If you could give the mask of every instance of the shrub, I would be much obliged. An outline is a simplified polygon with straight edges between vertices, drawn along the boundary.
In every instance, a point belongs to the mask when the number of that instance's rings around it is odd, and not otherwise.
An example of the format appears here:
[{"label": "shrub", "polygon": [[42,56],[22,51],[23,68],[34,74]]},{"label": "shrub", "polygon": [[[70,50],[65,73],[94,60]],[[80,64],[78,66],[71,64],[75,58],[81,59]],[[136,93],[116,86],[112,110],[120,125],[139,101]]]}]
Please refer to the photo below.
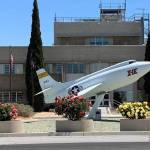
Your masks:
[{"label": "shrub", "polygon": [[79,120],[83,117],[85,116],[86,111],[90,110],[89,109],[89,106],[86,100],[87,99],[83,99],[85,98],[81,96],[66,96],[68,97],[60,98],[62,97],[57,97],[55,100],[55,106],[56,104],[55,111],[58,115],[63,115],[64,117],[69,119],[70,120],[74,121]]},{"label": "shrub", "polygon": [[150,107],[149,107],[147,102],[126,102],[120,105],[119,106],[117,109],[117,111],[121,113],[123,117],[125,117],[131,119],[145,119],[148,115],[148,111],[150,111]]},{"label": "shrub", "polygon": [[15,106],[16,105],[8,104],[4,104],[0,103],[0,121],[8,121],[14,119],[16,119],[18,115],[18,112]]},{"label": "shrub", "polygon": [[33,109],[30,105],[20,104],[16,103],[13,105],[15,105],[18,111],[18,116],[27,117],[29,117],[33,115]]}]

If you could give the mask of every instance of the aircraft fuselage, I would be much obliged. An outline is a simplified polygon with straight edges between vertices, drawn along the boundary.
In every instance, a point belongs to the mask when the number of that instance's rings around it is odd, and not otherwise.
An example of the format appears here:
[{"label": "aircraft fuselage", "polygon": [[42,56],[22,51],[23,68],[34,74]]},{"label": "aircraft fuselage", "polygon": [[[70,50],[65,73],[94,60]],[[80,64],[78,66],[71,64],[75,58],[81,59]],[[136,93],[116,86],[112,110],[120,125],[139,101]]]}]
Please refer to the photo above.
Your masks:
[{"label": "aircraft fuselage", "polygon": [[75,94],[82,95],[86,97],[88,97],[101,93],[103,93],[118,89],[119,88],[126,86],[135,82],[144,75],[150,71],[150,62],[134,62],[130,64],[129,61],[128,61],[121,63],[96,72],[80,78],[76,80],[64,83],[61,83],[60,87],[58,83],[53,84],[50,86],[50,90],[44,91],[45,101],[47,103],[54,102],[55,97],[59,96],[64,97],[62,96],[66,96],[69,94]]}]

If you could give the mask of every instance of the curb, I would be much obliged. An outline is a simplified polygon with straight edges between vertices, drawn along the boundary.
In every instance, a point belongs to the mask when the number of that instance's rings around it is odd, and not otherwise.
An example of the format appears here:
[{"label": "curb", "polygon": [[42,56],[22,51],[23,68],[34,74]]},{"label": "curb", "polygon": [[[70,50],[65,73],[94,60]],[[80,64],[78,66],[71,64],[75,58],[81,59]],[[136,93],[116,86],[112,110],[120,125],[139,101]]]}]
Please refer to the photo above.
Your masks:
[{"label": "curb", "polygon": [[41,133],[0,133],[0,137],[31,137],[46,136],[107,136],[112,135],[116,136],[123,135],[144,135],[142,136],[146,135],[150,136],[150,131],[123,131],[119,132],[57,132]]},{"label": "curb", "polygon": [[120,135],[149,135],[150,137],[150,131],[122,131],[120,132],[54,132],[48,133],[48,136],[104,136],[115,135],[113,136],[117,135],[115,136]]},{"label": "curb", "polygon": [[0,137],[31,137],[38,136],[36,137],[41,136],[49,136],[48,133],[0,133]]}]

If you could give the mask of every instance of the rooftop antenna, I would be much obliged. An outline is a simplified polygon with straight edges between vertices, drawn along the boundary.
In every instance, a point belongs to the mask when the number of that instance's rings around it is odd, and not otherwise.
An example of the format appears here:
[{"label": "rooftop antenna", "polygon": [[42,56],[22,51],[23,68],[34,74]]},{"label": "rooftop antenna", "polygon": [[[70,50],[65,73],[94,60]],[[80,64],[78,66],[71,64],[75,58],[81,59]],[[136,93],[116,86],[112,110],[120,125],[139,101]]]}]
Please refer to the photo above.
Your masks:
[{"label": "rooftop antenna", "polygon": [[100,9],[102,6],[102,0],[100,0]]},{"label": "rooftop antenna", "polygon": [[145,8],[136,8],[142,12],[142,16],[144,17],[145,12]]},{"label": "rooftop antenna", "polygon": [[125,0],[125,11],[126,9],[126,5],[127,7],[126,2],[128,1]]},{"label": "rooftop antenna", "polygon": [[110,1],[110,9],[111,7],[111,0]]},{"label": "rooftop antenna", "polygon": [[57,19],[56,13],[55,12],[54,21],[55,23]]}]

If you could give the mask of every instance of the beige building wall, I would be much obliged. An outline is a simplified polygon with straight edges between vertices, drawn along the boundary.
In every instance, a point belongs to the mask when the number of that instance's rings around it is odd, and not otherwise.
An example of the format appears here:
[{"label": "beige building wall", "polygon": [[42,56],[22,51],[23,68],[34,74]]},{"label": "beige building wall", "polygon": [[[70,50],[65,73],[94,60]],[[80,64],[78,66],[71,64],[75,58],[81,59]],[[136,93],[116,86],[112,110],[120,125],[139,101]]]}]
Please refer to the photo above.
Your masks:
[{"label": "beige building wall", "polygon": [[109,36],[118,37],[134,37],[139,38],[139,43],[136,44],[142,44],[144,43],[143,38],[144,40],[144,28],[143,21],[133,22],[126,22],[122,21],[118,22],[104,22],[106,21],[98,22],[94,21],[90,22],[87,21],[83,22],[55,22],[54,25],[54,44],[57,45],[60,43],[60,38],[64,38],[89,37],[111,37]]},{"label": "beige building wall", "polygon": [[80,46],[74,46],[70,45],[66,46],[60,45],[59,46],[47,47],[44,48],[44,55],[46,64],[48,62],[54,63],[53,62],[61,63],[74,62],[80,63],[78,62],[87,63],[98,62],[115,63],[130,59],[143,60],[144,60],[145,48],[145,46],[143,45],[119,45],[101,46],[86,46],[88,45]]},{"label": "beige building wall", "polygon": [[[145,50],[145,45],[112,45],[102,46],[82,45],[75,46],[71,45],[68,46],[64,45],[58,45],[60,46],[55,46],[43,47],[43,51],[44,55],[45,63],[56,63],[81,62],[85,63],[98,62],[115,63],[130,59],[140,60],[144,60]],[[27,47],[23,46],[24,47],[17,46],[19,47],[12,47],[11,49],[14,59],[14,63],[25,63],[26,59],[27,51]],[[10,58],[9,57],[10,52],[8,47],[0,47],[0,53],[1,51],[0,59],[0,63],[8,63]]]}]

